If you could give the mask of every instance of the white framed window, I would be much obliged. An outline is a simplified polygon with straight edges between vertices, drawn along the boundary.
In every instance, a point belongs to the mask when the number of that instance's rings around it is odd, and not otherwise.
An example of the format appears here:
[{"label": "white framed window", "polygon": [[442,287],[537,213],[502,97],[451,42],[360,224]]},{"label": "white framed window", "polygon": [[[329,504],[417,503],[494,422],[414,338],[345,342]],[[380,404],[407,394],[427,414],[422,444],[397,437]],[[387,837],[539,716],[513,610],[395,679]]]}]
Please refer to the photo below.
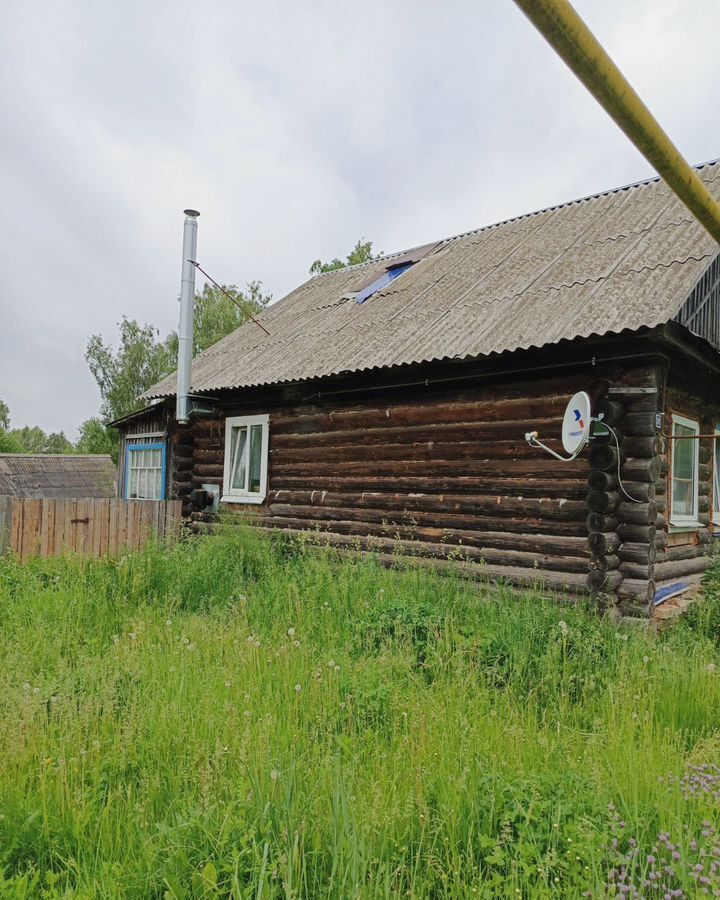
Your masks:
[{"label": "white framed window", "polygon": [[671,481],[671,525],[676,526],[696,526],[698,514],[698,441],[696,436],[700,434],[699,422],[677,415],[672,415],[672,458]]},{"label": "white framed window", "polygon": [[127,466],[125,488],[125,499],[140,499],[163,500],[165,496],[165,443],[137,443],[127,445]]},{"label": "white framed window", "polygon": [[222,502],[261,503],[266,498],[267,489],[269,415],[227,417],[226,422],[223,489]]},{"label": "white framed window", "polygon": [[713,442],[714,446],[713,451],[713,517],[715,522],[720,522],[720,423],[715,428],[715,435],[717,436]]}]

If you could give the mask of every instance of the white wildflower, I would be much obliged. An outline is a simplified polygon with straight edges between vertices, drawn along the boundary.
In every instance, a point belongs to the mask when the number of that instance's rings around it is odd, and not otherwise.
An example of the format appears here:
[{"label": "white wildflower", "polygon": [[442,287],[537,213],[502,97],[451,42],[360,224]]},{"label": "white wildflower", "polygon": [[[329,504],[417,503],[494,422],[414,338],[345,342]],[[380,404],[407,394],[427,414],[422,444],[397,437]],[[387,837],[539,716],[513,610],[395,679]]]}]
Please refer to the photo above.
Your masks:
[{"label": "white wildflower", "polygon": [[295,635],[296,631],[294,627],[292,627],[288,629],[287,634],[291,637]]}]

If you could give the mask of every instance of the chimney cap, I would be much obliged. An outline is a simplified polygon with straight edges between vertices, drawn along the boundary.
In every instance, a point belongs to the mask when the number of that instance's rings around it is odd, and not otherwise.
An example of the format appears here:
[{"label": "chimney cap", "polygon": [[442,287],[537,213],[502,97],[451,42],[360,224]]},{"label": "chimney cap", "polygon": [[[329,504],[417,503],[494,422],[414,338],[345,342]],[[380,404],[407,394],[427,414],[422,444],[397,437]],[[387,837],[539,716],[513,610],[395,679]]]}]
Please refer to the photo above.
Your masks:
[{"label": "chimney cap", "polygon": [[194,218],[199,217],[200,213],[199,211],[192,209],[186,209],[183,211],[186,216]]}]

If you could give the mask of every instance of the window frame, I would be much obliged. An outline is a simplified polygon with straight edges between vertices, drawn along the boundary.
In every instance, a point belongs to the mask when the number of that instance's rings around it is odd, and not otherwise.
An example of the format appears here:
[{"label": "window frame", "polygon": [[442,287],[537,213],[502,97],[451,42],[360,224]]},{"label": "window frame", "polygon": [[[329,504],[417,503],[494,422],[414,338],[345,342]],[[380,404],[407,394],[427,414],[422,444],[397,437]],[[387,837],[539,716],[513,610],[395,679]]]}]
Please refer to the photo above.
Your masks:
[{"label": "window frame", "polygon": [[[167,450],[165,442],[155,442],[150,443],[126,444],[125,482],[124,491],[124,500],[143,500],[164,501],[166,497]],[[161,493],[160,497],[154,498],[146,498],[130,497],[131,473],[131,466],[132,454],[137,452],[146,450],[157,451],[161,451]]]},{"label": "window frame", "polygon": [[677,515],[673,513],[673,506],[674,500],[673,491],[676,440],[675,435],[675,424],[691,429],[695,435],[700,435],[700,421],[673,413],[671,421],[672,446],[669,473],[669,502],[670,526],[676,529],[690,529],[699,527],[699,441],[691,438],[694,448],[693,495],[693,509],[691,515]]},{"label": "window frame", "polygon": [[[223,479],[221,502],[259,504],[265,501],[267,494],[269,447],[269,414],[260,415],[225,417],[225,428]],[[260,485],[259,491],[255,492],[237,490],[230,488],[231,445],[233,428],[247,427],[249,436],[249,428],[254,425],[262,425]],[[250,441],[246,440],[245,453],[249,455]]]},{"label": "window frame", "polygon": [[717,437],[713,441],[712,461],[713,465],[713,495],[712,518],[715,523],[720,522],[720,465],[718,465],[720,458],[720,422],[715,424],[714,433]]}]

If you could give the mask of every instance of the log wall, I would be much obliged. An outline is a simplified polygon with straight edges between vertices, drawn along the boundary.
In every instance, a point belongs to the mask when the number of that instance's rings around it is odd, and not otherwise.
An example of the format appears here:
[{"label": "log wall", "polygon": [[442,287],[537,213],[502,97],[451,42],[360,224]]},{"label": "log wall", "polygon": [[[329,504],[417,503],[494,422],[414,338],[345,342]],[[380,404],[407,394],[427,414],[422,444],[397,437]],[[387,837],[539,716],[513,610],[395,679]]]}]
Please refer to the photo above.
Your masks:
[{"label": "log wall", "polygon": [[[311,539],[348,547],[441,560],[461,560],[478,574],[519,584],[542,583],[548,589],[579,594],[588,592],[588,569],[591,556],[586,534],[588,465],[584,458],[564,464],[527,445],[524,432],[535,430],[559,451],[559,426],[569,395],[582,388],[598,396],[608,387],[605,379],[584,375],[520,379],[496,386],[400,388],[390,394],[353,395],[306,403],[289,403],[284,397],[267,397],[263,404],[228,405],[227,416],[270,412],[268,499],[260,508],[227,504],[232,513],[252,515],[259,526],[311,534]],[[223,484],[224,419],[197,420],[188,431],[174,434],[175,496],[185,496],[205,482]],[[192,460],[192,468],[177,465],[179,459]]]}]

